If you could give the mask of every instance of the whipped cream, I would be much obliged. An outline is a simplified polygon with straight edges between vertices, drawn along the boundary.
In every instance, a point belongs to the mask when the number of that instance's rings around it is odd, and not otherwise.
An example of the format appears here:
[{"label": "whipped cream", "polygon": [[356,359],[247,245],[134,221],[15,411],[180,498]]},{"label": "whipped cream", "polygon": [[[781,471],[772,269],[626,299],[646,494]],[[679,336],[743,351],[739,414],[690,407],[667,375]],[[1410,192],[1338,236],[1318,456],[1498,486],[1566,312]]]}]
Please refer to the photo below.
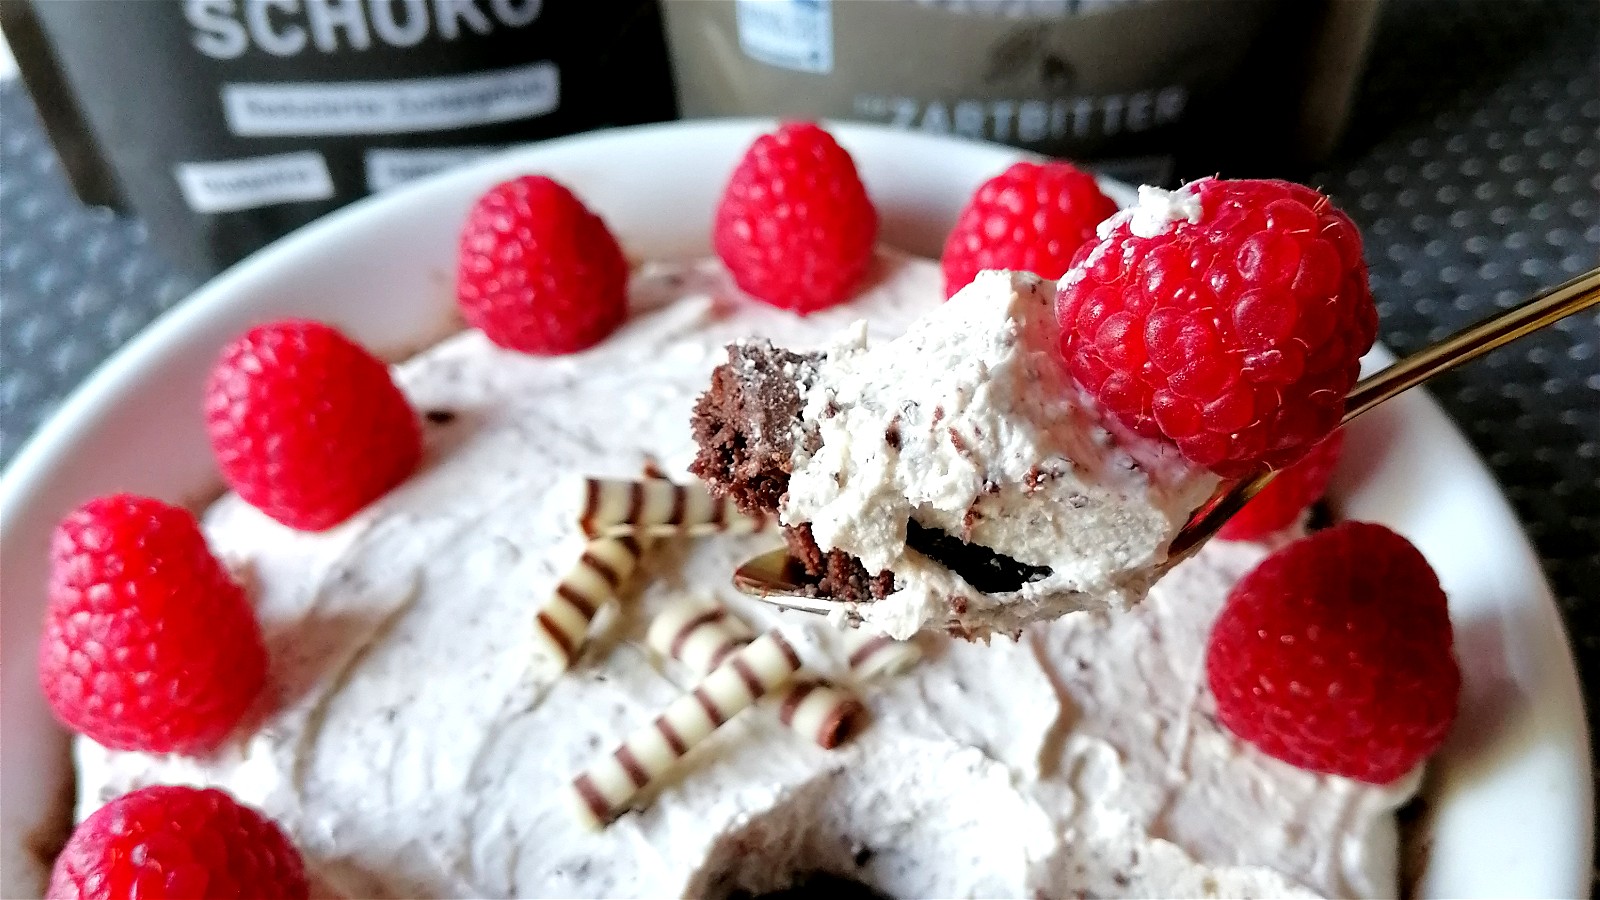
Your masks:
[{"label": "whipped cream", "polygon": [[[870,626],[901,638],[950,619],[977,633],[1010,632],[1032,621],[1088,609],[1124,609],[1141,599],[1166,559],[1165,548],[1190,515],[1213,491],[1218,479],[1152,442],[1114,438],[1070,379],[1059,353],[1054,284],[1027,273],[988,270],[897,338],[868,347],[864,322],[829,352],[805,393],[802,420],[818,440],[796,440],[795,463],[782,513],[784,524],[810,523],[819,546],[857,556],[869,572],[894,571],[898,590],[887,598],[854,607]],[[1050,572],[1011,591],[985,592],[906,545],[911,520]]]},{"label": "whipped cream", "polygon": [[643,646],[653,612],[686,592],[715,596],[759,629],[779,628],[817,673],[849,684],[843,640],[822,618],[783,613],[734,593],[727,580],[735,564],[774,545],[774,535],[668,542],[646,559],[636,590],[598,620],[589,646],[571,671],[556,676],[532,666],[532,618],[583,545],[570,513],[547,499],[573,473],[634,478],[649,457],[680,473],[694,455],[688,412],[728,342],[756,333],[800,349],[816,348],[859,315],[890,336],[941,302],[938,266],[889,255],[868,294],[849,306],[800,319],[738,297],[714,263],[648,265],[634,278],[631,321],[616,335],[582,355],[543,359],[502,351],[474,331],[455,336],[397,368],[399,381],[419,410],[454,412],[453,422],[427,425],[427,458],[417,475],[342,526],[314,535],[277,525],[230,494],[203,521],[212,543],[248,583],[271,649],[273,686],[257,714],[212,756],[196,759],[111,751],[78,738],[79,818],[121,793],[153,782],[220,786],[277,819],[301,848],[322,896],[713,896],[777,888],[804,871],[829,870],[898,896],[1158,895],[1383,896],[1397,892],[1394,809],[1414,788],[1412,781],[1385,790],[1299,771],[1235,741],[1215,723],[1203,676],[1204,636],[1229,586],[1265,552],[1250,545],[1216,545],[1176,569],[1128,614],[1071,616],[986,645],[922,634],[926,658],[906,674],[854,686],[871,711],[866,728],[836,751],[824,751],[783,728],[770,708],[751,709],[721,728],[633,811],[601,833],[589,833],[564,804],[568,779],[694,683],[691,675]]},{"label": "whipped cream", "polygon": [[1127,224],[1132,235],[1148,239],[1163,233],[1180,222],[1195,224],[1200,223],[1203,213],[1200,198],[1193,190],[1194,182],[1170,191],[1147,185],[1139,186],[1137,202],[1102,221],[1097,227],[1097,237],[1104,242],[1120,225]]}]

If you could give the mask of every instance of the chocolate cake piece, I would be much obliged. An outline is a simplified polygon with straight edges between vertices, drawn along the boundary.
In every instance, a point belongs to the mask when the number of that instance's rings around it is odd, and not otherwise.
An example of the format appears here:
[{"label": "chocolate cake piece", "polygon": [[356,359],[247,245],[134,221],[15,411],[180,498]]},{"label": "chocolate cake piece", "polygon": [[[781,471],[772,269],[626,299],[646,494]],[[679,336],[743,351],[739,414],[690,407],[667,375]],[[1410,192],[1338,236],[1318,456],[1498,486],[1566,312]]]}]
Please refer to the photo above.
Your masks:
[{"label": "chocolate cake piece", "polygon": [[894,591],[894,578],[892,572],[884,571],[874,576],[870,575],[858,559],[840,550],[823,551],[815,540],[809,523],[784,528],[785,539],[792,556],[802,564],[807,575],[816,580],[815,596],[855,601],[877,600],[887,596]]},{"label": "chocolate cake piece", "polygon": [[[798,354],[775,346],[761,339],[729,345],[728,362],[713,370],[710,388],[695,404],[691,428],[699,450],[689,470],[707,484],[713,493],[730,498],[743,513],[776,517],[789,482],[796,439],[804,440],[799,428],[803,403],[800,391],[813,379],[821,354]],[[822,551],[808,526],[784,528],[790,551],[814,581],[817,595],[856,602],[883,598],[893,591],[893,575],[887,571],[872,575],[853,557],[838,550]]]},{"label": "chocolate cake piece", "polygon": [[692,431],[699,450],[689,469],[717,494],[730,498],[741,511],[751,515],[774,515],[787,489],[792,467],[791,459],[802,407],[801,388],[813,378],[820,355],[801,355],[773,346],[769,341],[746,341],[727,346],[728,362],[714,369],[709,390],[699,398],[693,411]]}]

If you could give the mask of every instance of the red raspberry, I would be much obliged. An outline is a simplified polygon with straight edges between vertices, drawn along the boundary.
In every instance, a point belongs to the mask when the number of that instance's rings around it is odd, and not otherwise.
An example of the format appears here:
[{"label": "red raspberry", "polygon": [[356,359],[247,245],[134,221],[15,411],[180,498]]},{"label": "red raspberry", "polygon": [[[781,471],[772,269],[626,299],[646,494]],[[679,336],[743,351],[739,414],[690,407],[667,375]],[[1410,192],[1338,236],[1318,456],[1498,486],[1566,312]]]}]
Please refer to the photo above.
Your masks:
[{"label": "red raspberry", "polygon": [[1220,720],[1232,732],[1269,755],[1305,769],[1383,785],[1400,778],[1440,746],[1456,716],[1460,684],[1446,597],[1426,560],[1408,540],[1377,524],[1346,522],[1296,541],[1269,557],[1237,584],[1211,630],[1206,669]]},{"label": "red raspberry", "polygon": [[873,258],[879,219],[849,154],[824,130],[811,123],[789,123],[754,141],[734,171],[716,210],[713,237],[714,248],[742,291],[769,304],[804,315],[846,301],[860,283]]},{"label": "red raspberry", "polygon": [[44,694],[61,722],[109,748],[155,752],[200,753],[214,748],[235,726],[259,693],[267,672],[267,655],[253,609],[244,593],[210,551],[194,517],[185,510],[148,498],[123,494],[93,499],[68,515],[53,534],[47,608],[37,670]]},{"label": "red raspberry", "polygon": [[1309,188],[1280,181],[1204,179],[1181,190],[1198,198],[1202,216],[1197,224],[1182,220],[1149,238],[1135,235],[1128,220],[1114,227],[1105,241],[1087,246],[1062,282],[1058,299],[1063,351],[1076,380],[1122,425],[1144,436],[1173,441],[1188,459],[1228,478],[1246,475],[1262,464],[1282,469],[1337,426],[1361,356],[1373,344],[1376,316],[1356,227],[1322,195]]},{"label": "red raspberry", "polygon": [[1018,162],[979,187],[963,210],[945,244],[941,260],[947,297],[956,293],[984,269],[1010,269],[1027,271],[1048,279],[1060,279],[1080,248],[1095,237],[1096,226],[1117,211],[1116,204],[1099,189],[1094,177],[1065,162]]},{"label": "red raspberry", "polygon": [[205,387],[205,411],[212,448],[225,482],[247,502],[275,520],[298,530],[319,531],[337,525],[411,475],[421,457],[421,433],[417,417],[383,362],[330,326],[308,320],[286,320],[255,328],[226,346]]},{"label": "red raspberry", "polygon": [[614,331],[626,317],[629,267],[619,244],[604,222],[564,186],[544,176],[525,176],[497,185],[477,200],[460,235],[456,299],[465,319],[501,347],[532,354],[551,355],[573,353],[592,346]]},{"label": "red raspberry", "polygon": [[1295,523],[1303,512],[1322,497],[1337,465],[1343,448],[1343,430],[1336,430],[1327,437],[1317,443],[1302,458],[1280,473],[1222,527],[1217,536],[1228,541],[1253,541],[1280,531]]},{"label": "red raspberry", "polygon": [[277,824],[219,790],[163,785],[142,788],[115,799],[85,819],[76,829],[55,863],[47,894],[50,900],[143,900],[244,897],[266,900],[304,900],[310,893],[302,857]]}]

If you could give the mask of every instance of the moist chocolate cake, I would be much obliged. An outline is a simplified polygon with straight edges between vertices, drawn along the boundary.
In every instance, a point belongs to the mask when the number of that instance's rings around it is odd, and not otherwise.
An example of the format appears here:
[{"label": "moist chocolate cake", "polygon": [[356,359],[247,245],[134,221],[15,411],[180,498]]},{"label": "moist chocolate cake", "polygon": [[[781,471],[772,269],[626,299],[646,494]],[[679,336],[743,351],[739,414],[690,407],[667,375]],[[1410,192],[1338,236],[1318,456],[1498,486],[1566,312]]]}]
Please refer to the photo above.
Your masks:
[{"label": "moist chocolate cake", "polygon": [[[819,353],[800,354],[776,347],[765,339],[734,343],[727,348],[728,362],[714,369],[709,390],[695,404],[691,427],[699,451],[689,469],[717,493],[732,500],[741,511],[750,515],[776,518],[789,484],[796,439],[815,441],[815,434],[805,437],[801,428],[802,389],[810,384],[823,355]],[[785,541],[819,596],[858,601],[881,599],[894,590],[892,572],[869,573],[857,559],[839,550],[822,551],[807,524],[784,527]]]}]

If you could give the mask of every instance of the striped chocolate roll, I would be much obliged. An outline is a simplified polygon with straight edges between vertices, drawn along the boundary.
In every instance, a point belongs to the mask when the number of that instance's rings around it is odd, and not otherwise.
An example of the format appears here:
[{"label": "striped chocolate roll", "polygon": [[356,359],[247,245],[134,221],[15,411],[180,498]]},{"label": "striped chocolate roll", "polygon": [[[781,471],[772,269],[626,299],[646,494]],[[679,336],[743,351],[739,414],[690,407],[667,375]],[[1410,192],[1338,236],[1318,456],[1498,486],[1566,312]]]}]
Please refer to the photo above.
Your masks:
[{"label": "striped chocolate roll", "polygon": [[821,749],[830,750],[838,746],[851,732],[865,708],[856,696],[841,688],[815,678],[807,678],[790,683],[774,700],[780,721],[791,730],[814,741]]},{"label": "striped chocolate roll", "polygon": [[744,534],[759,531],[766,527],[765,520],[746,516],[725,499],[714,497],[701,484],[681,485],[660,479],[626,480],[584,478],[581,485],[580,525],[590,537],[644,536],[657,537],[688,536],[722,533]]},{"label": "striped chocolate roll", "polygon": [[572,799],[583,822],[593,828],[602,828],[626,810],[636,795],[668,772],[674,764],[729,720],[762,697],[786,685],[800,668],[799,655],[777,632],[768,632],[734,653],[689,692],[676,699],[650,725],[633,733],[610,753],[576,776],[571,785]]},{"label": "striped chocolate roll", "polygon": [[550,659],[564,670],[577,658],[587,638],[592,621],[602,606],[614,599],[620,586],[636,568],[643,550],[640,540],[632,537],[597,539],[589,542],[576,565],[558,585],[554,593],[536,615],[535,630],[536,652]]},{"label": "striped chocolate roll", "polygon": [[649,647],[664,656],[682,662],[695,676],[702,676],[716,667],[729,655],[752,640],[756,634],[745,621],[737,617],[721,603],[705,600],[684,599],[670,603],[652,622],[645,640]]},{"label": "striped chocolate roll", "polygon": [[856,679],[865,680],[881,675],[894,675],[903,672],[920,659],[921,650],[914,642],[896,640],[883,634],[855,628],[846,630],[843,637],[848,667]]},{"label": "striped chocolate roll", "polygon": [[[647,644],[658,653],[681,662],[698,676],[707,672],[754,637],[754,630],[721,604],[710,601],[682,600],[670,604],[652,623],[647,636]],[[802,669],[796,680],[770,699],[784,725],[826,749],[833,749],[845,738],[864,709],[859,700],[848,691],[827,683]]]}]

